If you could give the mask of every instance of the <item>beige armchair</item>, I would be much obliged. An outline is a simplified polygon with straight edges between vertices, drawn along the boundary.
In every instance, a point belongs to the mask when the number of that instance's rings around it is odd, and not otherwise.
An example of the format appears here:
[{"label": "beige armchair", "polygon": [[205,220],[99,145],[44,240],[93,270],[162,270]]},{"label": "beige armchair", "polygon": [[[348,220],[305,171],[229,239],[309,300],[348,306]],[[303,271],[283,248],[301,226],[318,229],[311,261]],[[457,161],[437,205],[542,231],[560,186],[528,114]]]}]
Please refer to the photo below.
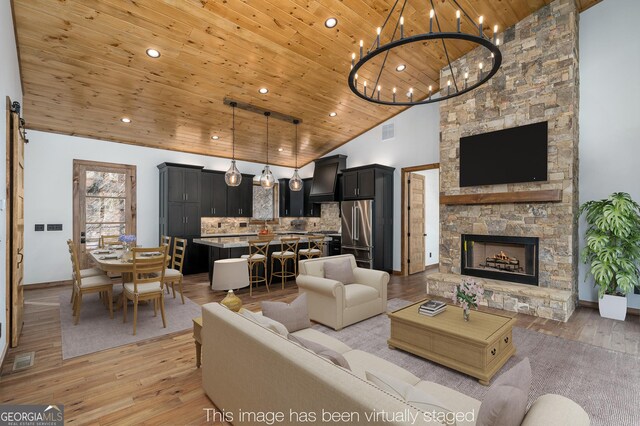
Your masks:
[{"label": "beige armchair", "polygon": [[[361,268],[357,267],[354,255],[340,255],[299,261],[299,269],[300,273],[296,279],[297,284],[301,293],[307,293],[308,308],[310,319],[331,327],[336,330],[379,314],[386,312],[387,304],[387,286],[390,277],[387,272]],[[345,258],[350,259],[355,282],[347,284],[325,278],[323,263]]]}]

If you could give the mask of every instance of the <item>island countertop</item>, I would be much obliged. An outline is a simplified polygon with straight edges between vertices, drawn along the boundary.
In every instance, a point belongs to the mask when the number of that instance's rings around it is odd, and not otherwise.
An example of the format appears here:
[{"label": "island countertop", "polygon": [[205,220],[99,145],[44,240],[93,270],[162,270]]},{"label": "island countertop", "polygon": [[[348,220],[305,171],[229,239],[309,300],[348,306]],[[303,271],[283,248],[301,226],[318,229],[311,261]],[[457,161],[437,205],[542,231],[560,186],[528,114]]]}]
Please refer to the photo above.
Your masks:
[{"label": "island countertop", "polygon": [[[193,240],[194,243],[225,249],[231,248],[248,247],[249,245],[248,241],[256,239],[258,237],[254,235],[254,236],[221,237],[211,237],[196,239]],[[297,234],[274,234],[270,245],[280,245],[280,238],[295,237],[300,238],[299,243],[308,243],[308,236]],[[329,236],[325,236],[324,241],[327,242],[333,239]]]}]

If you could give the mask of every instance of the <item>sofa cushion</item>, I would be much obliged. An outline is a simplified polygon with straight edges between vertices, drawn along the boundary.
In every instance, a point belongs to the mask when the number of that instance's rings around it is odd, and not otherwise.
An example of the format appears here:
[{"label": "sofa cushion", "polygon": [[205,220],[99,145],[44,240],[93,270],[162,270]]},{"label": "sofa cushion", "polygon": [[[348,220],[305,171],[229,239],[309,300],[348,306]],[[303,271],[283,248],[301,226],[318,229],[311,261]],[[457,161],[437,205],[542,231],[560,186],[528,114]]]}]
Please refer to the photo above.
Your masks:
[{"label": "sofa cushion", "polygon": [[339,353],[319,343],[309,340],[305,339],[302,337],[291,334],[288,336],[289,340],[290,340],[312,351],[318,355],[322,357],[327,359],[335,364],[344,368],[350,370],[349,364],[345,358]]},{"label": "sofa cushion", "polygon": [[242,308],[239,312],[241,315],[259,325],[285,337],[287,337],[289,333],[286,327],[282,324],[277,321],[263,315],[249,311],[249,310]]},{"label": "sofa cushion", "polygon": [[434,417],[439,420],[448,425],[455,425],[455,416],[438,398],[423,391],[393,376],[384,373],[373,371],[366,371],[366,379],[379,388],[407,402],[417,408],[425,412],[434,413]]},{"label": "sofa cushion", "polygon": [[338,281],[346,285],[354,282],[355,281],[353,273],[353,269],[350,260],[346,258],[336,260],[328,261],[324,261],[324,274],[325,278],[333,280]]},{"label": "sofa cushion", "polygon": [[369,286],[361,284],[349,284],[344,287],[344,295],[347,307],[352,307],[360,305],[374,300],[379,298],[379,294],[377,290]]},{"label": "sofa cushion", "polygon": [[523,421],[528,403],[528,396],[531,385],[532,375],[529,359],[525,358],[501,376],[492,384],[483,400],[478,413],[477,422],[477,426],[519,426]]},{"label": "sofa cushion", "polygon": [[364,351],[358,350],[352,350],[343,354],[350,366],[352,372],[362,379],[366,381],[366,371],[376,371],[390,375],[411,385],[414,385],[421,381],[420,379],[408,371],[395,364]]},{"label": "sofa cushion", "polygon": [[455,413],[464,413],[464,418],[458,417],[457,422],[457,426],[472,426],[476,424],[476,420],[481,403],[477,400],[451,388],[433,382],[425,381],[421,381],[414,387],[430,395],[437,395],[438,399],[442,402],[445,407]]},{"label": "sofa cushion", "polygon": [[299,337],[316,342],[333,350],[341,354],[345,353],[352,350],[349,346],[342,342],[326,334],[316,330],[312,328],[308,328],[299,330],[291,334]]},{"label": "sofa cushion", "polygon": [[308,312],[307,297],[306,293],[301,293],[292,303],[288,304],[283,302],[263,301],[261,304],[263,315],[273,319],[283,324],[289,332],[294,332],[298,330],[310,327],[311,325]]}]

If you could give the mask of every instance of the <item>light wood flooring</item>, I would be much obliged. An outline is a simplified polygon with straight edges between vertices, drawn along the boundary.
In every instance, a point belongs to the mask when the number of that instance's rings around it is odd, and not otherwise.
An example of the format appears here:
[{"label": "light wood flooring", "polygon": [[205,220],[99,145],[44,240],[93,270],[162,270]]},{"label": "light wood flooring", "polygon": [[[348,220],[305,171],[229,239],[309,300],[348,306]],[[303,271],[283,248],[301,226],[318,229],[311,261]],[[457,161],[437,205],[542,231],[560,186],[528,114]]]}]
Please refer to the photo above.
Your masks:
[{"label": "light wood flooring", "polygon": [[[195,368],[195,352],[191,330],[173,334],[63,361],[61,351],[61,334],[58,299],[59,294],[70,294],[70,288],[61,286],[25,291],[25,322],[19,348],[9,350],[2,367],[0,381],[0,403],[60,403],[65,405],[66,423],[107,425],[116,424],[206,424],[204,408],[214,407],[201,388],[201,371]],[[639,355],[640,325],[639,317],[631,316],[624,322],[601,319],[596,309],[578,308],[567,324],[515,313],[517,326],[636,355]],[[417,301],[424,297],[424,273],[407,277],[392,276],[387,297]],[[296,297],[297,287],[290,281],[284,291],[274,284],[269,294],[262,287],[249,297],[247,288],[237,292],[247,308],[257,310],[261,300],[291,301]],[[201,304],[221,300],[225,293],[209,291],[206,274],[187,276],[185,283],[185,295],[195,302]],[[35,366],[19,372],[11,371],[15,355],[35,351]]]}]

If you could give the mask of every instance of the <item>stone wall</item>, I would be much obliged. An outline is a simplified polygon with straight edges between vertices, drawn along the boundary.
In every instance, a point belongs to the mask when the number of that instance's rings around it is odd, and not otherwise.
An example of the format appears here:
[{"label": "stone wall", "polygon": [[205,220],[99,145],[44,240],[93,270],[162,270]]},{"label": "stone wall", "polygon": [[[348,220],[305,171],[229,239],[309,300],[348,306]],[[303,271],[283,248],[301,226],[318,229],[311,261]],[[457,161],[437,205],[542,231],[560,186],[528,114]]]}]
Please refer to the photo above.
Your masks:
[{"label": "stone wall", "polygon": [[[577,297],[577,264],[578,260],[576,215],[578,204],[578,21],[579,17],[574,0],[556,0],[499,35],[503,57],[502,67],[490,81],[474,91],[441,103],[441,128],[440,173],[441,192],[446,195],[555,189],[562,190],[562,201],[558,203],[506,204],[482,205],[441,205],[440,216],[441,222],[440,273],[460,274],[460,235],[464,233],[522,236],[536,236],[540,238],[540,257],[539,286],[570,291]],[[549,124],[548,143],[548,181],[544,182],[459,188],[459,141],[461,137],[538,122],[547,120]],[[472,83],[480,62],[488,63],[486,48],[478,48],[452,64],[456,77],[468,70]],[[441,87],[446,87],[450,72],[448,67],[441,72]]]}]

